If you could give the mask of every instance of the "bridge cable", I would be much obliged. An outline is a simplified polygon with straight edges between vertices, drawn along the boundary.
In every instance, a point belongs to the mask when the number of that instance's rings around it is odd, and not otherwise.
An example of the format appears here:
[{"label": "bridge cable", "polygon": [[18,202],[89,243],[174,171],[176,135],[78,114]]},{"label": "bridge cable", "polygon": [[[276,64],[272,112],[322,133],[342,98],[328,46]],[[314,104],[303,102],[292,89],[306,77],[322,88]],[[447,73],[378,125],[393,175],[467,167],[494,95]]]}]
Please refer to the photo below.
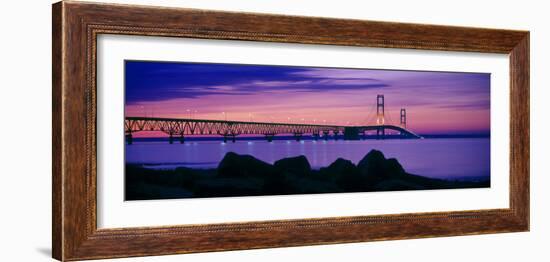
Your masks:
[{"label": "bridge cable", "polygon": [[376,118],[376,114],[375,109],[376,105],[372,105],[367,111],[370,111],[370,114],[360,122],[361,124],[368,125],[371,123],[374,123]]}]

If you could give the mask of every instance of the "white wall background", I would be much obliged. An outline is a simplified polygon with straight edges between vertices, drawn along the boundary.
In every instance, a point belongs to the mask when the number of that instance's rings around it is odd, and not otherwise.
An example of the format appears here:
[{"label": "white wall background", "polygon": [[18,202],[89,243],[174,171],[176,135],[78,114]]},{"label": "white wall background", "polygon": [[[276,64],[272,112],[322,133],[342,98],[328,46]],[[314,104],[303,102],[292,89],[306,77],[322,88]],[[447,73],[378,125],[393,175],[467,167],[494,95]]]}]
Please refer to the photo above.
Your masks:
[{"label": "white wall background", "polygon": [[[212,0],[195,1],[171,0],[157,1],[135,0],[103,1],[110,2],[162,5],[224,10],[364,19],[531,30],[531,197],[532,201],[531,232],[522,233],[424,239],[288,248],[284,248],[128,259],[122,261],[281,261],[299,259],[303,261],[400,261],[549,261],[550,256],[545,249],[550,241],[550,213],[548,209],[550,198],[550,172],[547,162],[549,143],[545,121],[549,121],[550,104],[545,100],[550,99],[550,80],[546,78],[550,69],[550,28],[544,25],[549,22],[545,1],[475,1],[465,0],[448,2],[435,0],[395,1],[388,0],[375,2],[343,0],[334,1],[304,0],[300,1],[284,0],[249,1],[245,0],[220,1]],[[2,246],[0,254],[1,261],[49,261],[51,254],[51,130],[51,1],[24,1],[10,1],[3,4],[0,10],[0,31],[2,35],[0,42],[0,149],[0,242]]]}]

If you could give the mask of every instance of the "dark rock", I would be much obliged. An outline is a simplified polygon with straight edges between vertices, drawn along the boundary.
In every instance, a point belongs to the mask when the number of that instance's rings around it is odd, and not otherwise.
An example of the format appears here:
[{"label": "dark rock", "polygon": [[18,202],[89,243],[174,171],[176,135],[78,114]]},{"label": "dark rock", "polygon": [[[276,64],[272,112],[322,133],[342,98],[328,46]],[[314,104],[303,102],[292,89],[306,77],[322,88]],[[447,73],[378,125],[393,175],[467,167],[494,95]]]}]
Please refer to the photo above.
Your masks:
[{"label": "dark rock", "polygon": [[218,166],[218,175],[221,176],[233,177],[266,176],[273,175],[274,171],[273,166],[268,163],[264,162],[249,155],[239,155],[233,152],[228,152],[224,157]]},{"label": "dark rock", "polygon": [[291,176],[287,178],[288,180],[286,187],[290,189],[293,194],[304,194],[327,193],[331,193],[342,192],[342,188],[341,188],[333,183],[326,181],[319,180],[310,178],[312,176]]},{"label": "dark rock", "polygon": [[198,197],[214,197],[235,196],[239,196],[248,195],[246,196],[260,195],[264,192],[262,191],[263,183],[261,180],[248,177],[215,177],[213,178],[201,179],[196,182],[193,187],[193,193]]},{"label": "dark rock", "polygon": [[279,160],[274,163],[274,166],[277,172],[277,173],[284,174],[282,173],[297,175],[308,175],[311,171],[311,167],[306,157],[302,155],[296,157],[284,158]]},{"label": "dark rock", "polygon": [[403,168],[396,159],[386,159],[382,152],[377,150],[372,149],[358,164],[358,168],[361,175],[368,178],[372,181],[382,180],[404,175],[406,174]]},{"label": "dark rock", "polygon": [[357,167],[350,161],[342,158],[339,158],[331,164],[326,168],[322,168],[320,171],[323,176],[329,177],[340,187],[347,191],[358,191],[364,189],[366,184],[364,180],[361,176]]},{"label": "dark rock", "polygon": [[347,160],[342,158],[338,158],[337,160],[330,164],[327,168],[323,168],[323,173],[325,173],[328,175],[338,176],[345,175],[357,175],[359,170],[350,160]]},{"label": "dark rock", "polygon": [[187,175],[189,176],[194,175],[195,170],[187,167],[178,167],[175,169],[175,173],[183,175]]},{"label": "dark rock", "polygon": [[359,162],[357,166],[359,169],[362,175],[376,174],[380,174],[384,173],[384,170],[386,158],[385,157],[381,151],[375,150],[373,149],[364,157]]},{"label": "dark rock", "polygon": [[416,184],[406,180],[387,180],[379,183],[374,186],[374,190],[377,191],[392,191],[411,190],[418,190],[427,189],[422,185]]},{"label": "dark rock", "polygon": [[387,159],[385,163],[386,172],[392,176],[398,175],[405,174],[405,171],[400,163],[399,163],[397,159],[393,158],[389,159]]}]

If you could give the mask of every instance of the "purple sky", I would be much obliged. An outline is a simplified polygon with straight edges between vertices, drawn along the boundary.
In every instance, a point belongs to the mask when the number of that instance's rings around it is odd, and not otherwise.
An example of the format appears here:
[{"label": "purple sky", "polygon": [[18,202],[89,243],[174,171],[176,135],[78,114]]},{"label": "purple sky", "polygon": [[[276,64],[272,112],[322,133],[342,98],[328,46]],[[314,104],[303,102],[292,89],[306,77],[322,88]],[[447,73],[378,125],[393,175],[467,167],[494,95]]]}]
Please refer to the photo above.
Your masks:
[{"label": "purple sky", "polygon": [[182,118],[219,119],[266,122],[280,122],[355,125],[375,124],[376,94],[385,95],[385,122],[399,125],[399,110],[405,107],[407,111],[407,128],[421,134],[449,134],[490,133],[490,74],[352,69],[252,65],[126,61],[125,67],[126,95],[125,106],[126,116],[149,116]]}]

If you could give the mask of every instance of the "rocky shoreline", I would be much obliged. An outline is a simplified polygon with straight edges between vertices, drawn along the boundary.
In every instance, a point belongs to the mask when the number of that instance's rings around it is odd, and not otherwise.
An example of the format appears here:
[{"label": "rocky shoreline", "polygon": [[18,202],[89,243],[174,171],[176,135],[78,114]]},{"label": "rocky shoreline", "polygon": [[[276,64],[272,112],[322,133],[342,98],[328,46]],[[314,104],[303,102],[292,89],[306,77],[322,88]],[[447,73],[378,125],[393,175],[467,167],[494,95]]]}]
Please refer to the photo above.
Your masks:
[{"label": "rocky shoreline", "polygon": [[392,158],[386,159],[382,152],[372,149],[357,165],[348,160],[340,158],[328,166],[316,170],[312,169],[306,157],[302,156],[281,159],[272,164],[264,162],[249,155],[241,155],[231,152],[227,153],[217,167],[213,169],[205,169],[177,168],[173,170],[160,170],[144,168],[138,165],[126,165],[125,190],[125,200],[138,200],[161,199],[248,196],[302,194],[390,191],[490,187],[490,180],[473,182],[463,181],[453,181],[429,178],[407,173],[396,159]]}]

